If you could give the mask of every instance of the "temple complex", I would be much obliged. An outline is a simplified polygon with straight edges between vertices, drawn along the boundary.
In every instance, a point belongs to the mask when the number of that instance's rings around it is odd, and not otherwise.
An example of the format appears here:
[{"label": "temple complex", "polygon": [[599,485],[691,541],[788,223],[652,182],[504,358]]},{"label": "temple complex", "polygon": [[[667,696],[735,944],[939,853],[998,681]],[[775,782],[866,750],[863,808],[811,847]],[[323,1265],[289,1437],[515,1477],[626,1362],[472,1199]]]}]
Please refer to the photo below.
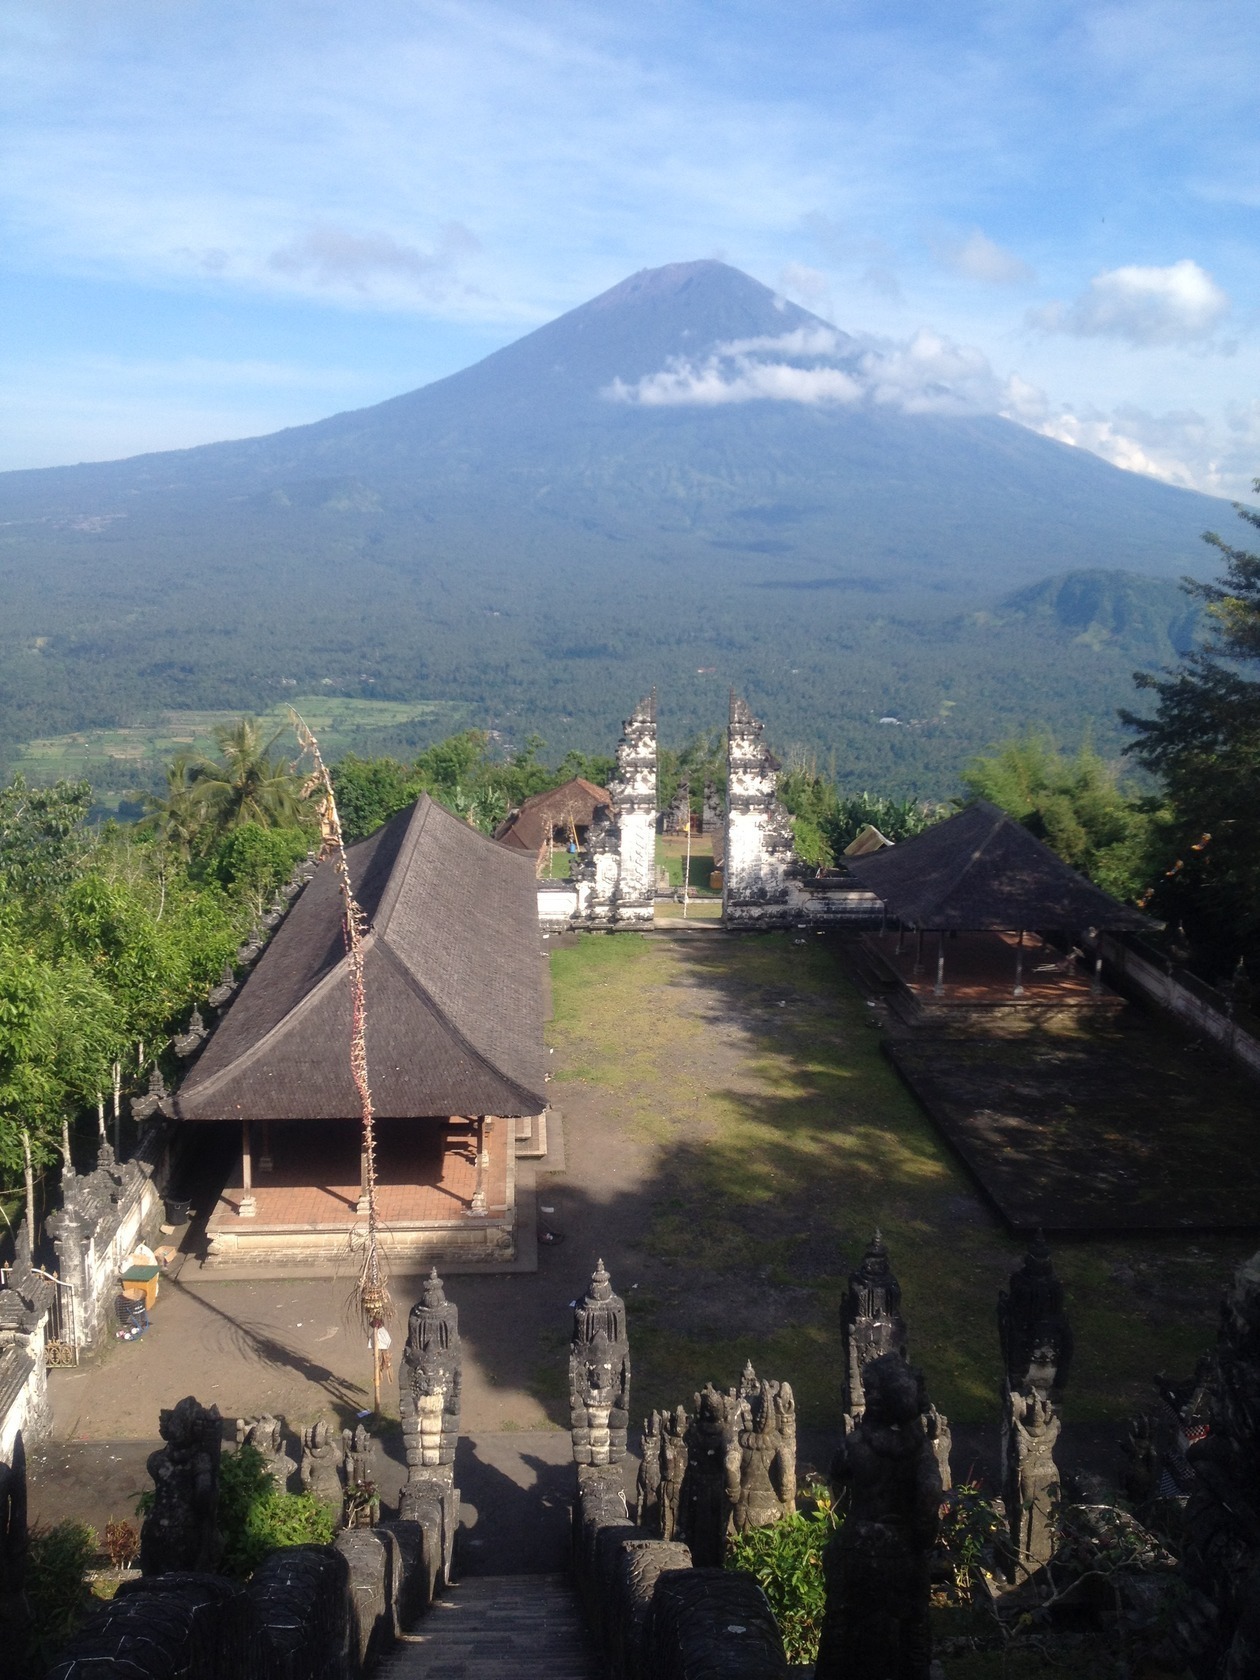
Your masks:
[{"label": "temple complex", "polygon": [[[395,1263],[511,1259],[515,1251],[515,1143],[517,1123],[545,1110],[543,998],[533,858],[498,845],[425,796],[347,853],[353,887],[369,924],[365,944],[368,1065],[377,1124],[378,1205],[386,1243]],[[208,1265],[301,1261],[308,1269],[344,1260],[348,1233],[366,1210],[360,1155],[359,1105],[350,1072],[351,1007],[337,882],[331,864],[323,863],[280,923],[252,973],[234,997],[169,1105],[177,1121],[190,1125],[232,1123],[241,1137],[240,1174],[223,1191],[210,1218]]]}]

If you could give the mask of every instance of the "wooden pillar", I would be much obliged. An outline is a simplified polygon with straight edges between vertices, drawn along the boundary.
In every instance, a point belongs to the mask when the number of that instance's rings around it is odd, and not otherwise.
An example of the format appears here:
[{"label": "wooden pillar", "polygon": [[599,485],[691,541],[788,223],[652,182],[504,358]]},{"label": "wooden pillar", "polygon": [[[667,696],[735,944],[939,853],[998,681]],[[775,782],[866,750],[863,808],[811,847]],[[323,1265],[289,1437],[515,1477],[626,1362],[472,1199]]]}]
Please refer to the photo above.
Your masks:
[{"label": "wooden pillar", "polygon": [[1015,982],[1012,996],[1018,998],[1024,996],[1024,987],[1022,982],[1023,962],[1023,951],[1024,931],[1020,929],[1018,936],[1016,951]]},{"label": "wooden pillar", "polygon": [[916,975],[922,974],[923,964],[923,928],[917,928],[916,950],[912,973]]},{"label": "wooden pillar", "polygon": [[944,991],[944,971],[945,967],[944,944],[944,930],[938,930],[938,946],[934,995],[938,997],[942,996]]},{"label": "wooden pillar", "polygon": [[[1102,974],[1103,960],[1101,950],[1101,932],[1095,931],[1094,958],[1093,957],[1091,984],[1091,994],[1096,997],[1102,994]],[[1083,939],[1082,944],[1086,943]]]},{"label": "wooden pillar", "polygon": [[243,1193],[238,1212],[239,1217],[254,1217],[258,1211],[252,1185],[252,1143],[250,1122],[246,1120],[242,1122],[242,1181]]},{"label": "wooden pillar", "polygon": [[477,1141],[476,1174],[474,1192],[469,1209],[469,1214],[475,1216],[485,1216],[487,1212],[487,1203],[486,1184],[488,1173],[488,1152],[486,1146],[486,1136],[487,1120],[485,1116],[479,1116],[477,1122]]},{"label": "wooden pillar", "polygon": [[265,1121],[261,1123],[262,1139],[258,1166],[260,1173],[272,1173],[274,1169],[274,1162],[272,1156],[270,1122]]}]

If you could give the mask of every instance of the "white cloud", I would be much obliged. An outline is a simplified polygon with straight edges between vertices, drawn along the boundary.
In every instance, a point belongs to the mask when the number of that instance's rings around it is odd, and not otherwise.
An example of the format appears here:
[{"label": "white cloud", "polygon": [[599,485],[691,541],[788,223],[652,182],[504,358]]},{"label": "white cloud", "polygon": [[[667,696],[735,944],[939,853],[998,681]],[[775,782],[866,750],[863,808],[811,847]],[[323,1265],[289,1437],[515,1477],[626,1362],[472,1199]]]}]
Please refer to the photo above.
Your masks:
[{"label": "white cloud", "polygon": [[941,230],[929,236],[928,243],[938,263],[965,278],[993,285],[1011,285],[1029,281],[1035,278],[1034,270],[1019,257],[1003,248],[989,238],[977,227],[965,235],[953,230]]},{"label": "white cloud", "polygon": [[272,252],[268,264],[277,273],[293,275],[306,274],[321,284],[337,287],[348,285],[364,293],[381,273],[407,277],[430,289],[435,277],[449,273],[460,258],[480,251],[479,241],[465,226],[455,222],[446,224],[432,252],[402,243],[387,233],[356,234],[333,224],[321,223]]},{"label": "white cloud", "polygon": [[785,335],[783,340],[751,339],[720,346],[716,352],[699,363],[675,358],[663,369],[630,385],[618,379],[603,393],[611,399],[646,406],[711,406],[759,400],[787,401],[811,405],[836,403],[847,405],[861,400],[862,385],[844,370],[831,366],[800,367],[784,361],[758,361],[752,352],[782,345],[805,336],[799,332]]},{"label": "white cloud", "polygon": [[998,412],[1005,398],[1005,388],[980,350],[955,344],[942,335],[923,328],[904,344],[863,344],[820,323],[776,336],[753,337],[721,344],[699,361],[675,357],[664,368],[631,384],[618,380],[603,393],[613,400],[648,406],[716,405],[760,400],[851,405],[864,400],[916,413]]},{"label": "white cloud", "polygon": [[1189,344],[1209,338],[1230,311],[1230,299],[1205,270],[1188,258],[1164,267],[1126,266],[1096,274],[1086,291],[1069,305],[1056,301],[1029,313],[1029,324],[1046,331],[1081,337],[1114,337],[1140,346]]}]

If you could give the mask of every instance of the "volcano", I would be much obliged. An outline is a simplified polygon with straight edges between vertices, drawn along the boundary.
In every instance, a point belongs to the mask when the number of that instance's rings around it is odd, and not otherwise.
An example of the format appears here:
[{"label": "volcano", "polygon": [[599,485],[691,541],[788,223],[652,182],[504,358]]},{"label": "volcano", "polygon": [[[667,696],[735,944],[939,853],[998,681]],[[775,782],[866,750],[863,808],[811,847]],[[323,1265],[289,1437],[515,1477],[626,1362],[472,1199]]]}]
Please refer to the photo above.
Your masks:
[{"label": "volcano", "polygon": [[598,745],[644,685],[674,683],[678,727],[709,720],[711,679],[738,683],[782,736],[827,750],[872,716],[911,713],[920,744],[856,754],[872,772],[899,762],[909,778],[1020,721],[1070,722],[1078,711],[1125,701],[1130,648],[1073,632],[1054,663],[1044,621],[1035,636],[988,608],[1010,593],[1083,568],[1166,580],[1207,565],[1198,534],[1221,519],[1221,502],[1123,471],[992,414],[972,412],[946,387],[887,388],[878,347],[842,332],[720,261],[648,269],[458,374],[378,405],[272,435],[120,461],[0,475],[1,687],[8,742],[175,707],[265,708],[291,691],[442,700],[515,739],[530,725],[558,744]]}]

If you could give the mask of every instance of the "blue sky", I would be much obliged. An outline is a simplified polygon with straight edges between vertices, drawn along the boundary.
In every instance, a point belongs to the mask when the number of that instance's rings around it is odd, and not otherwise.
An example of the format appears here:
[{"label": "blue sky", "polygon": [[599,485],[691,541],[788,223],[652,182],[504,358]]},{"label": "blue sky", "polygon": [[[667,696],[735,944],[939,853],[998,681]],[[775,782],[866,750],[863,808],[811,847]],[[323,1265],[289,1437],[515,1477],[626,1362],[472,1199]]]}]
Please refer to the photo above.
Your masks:
[{"label": "blue sky", "polygon": [[104,458],[265,432],[385,398],[453,371],[645,266],[718,255],[854,333],[920,350],[966,397],[1127,466],[1224,495],[1245,494],[1260,471],[1260,128],[1254,111],[1260,64],[1254,9],[1228,0],[1117,3],[758,3],[490,4],[319,0],[86,0],[9,4],[0,13],[0,380],[0,469]]}]

